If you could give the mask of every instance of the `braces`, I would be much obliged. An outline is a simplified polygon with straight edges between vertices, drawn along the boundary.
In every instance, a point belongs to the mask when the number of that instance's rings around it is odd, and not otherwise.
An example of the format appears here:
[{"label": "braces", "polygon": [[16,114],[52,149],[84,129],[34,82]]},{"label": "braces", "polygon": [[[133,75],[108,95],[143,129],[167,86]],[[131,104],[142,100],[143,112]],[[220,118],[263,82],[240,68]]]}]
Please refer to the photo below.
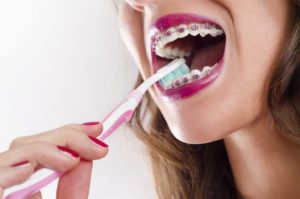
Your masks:
[{"label": "braces", "polygon": [[[218,32],[215,36],[218,36],[223,34],[224,32],[221,28],[214,24],[204,23],[203,24],[197,23],[192,23],[190,24],[186,24],[188,25],[183,24],[176,27],[173,27],[168,30],[164,33],[160,34],[158,33],[155,39],[155,41],[153,44],[152,49],[155,53],[157,51],[157,47],[162,40],[163,38],[167,38],[171,37],[174,33],[182,33],[186,31],[196,31],[200,29],[200,28],[208,30],[215,28]],[[159,47],[162,48],[167,44],[167,43],[161,46]],[[189,32],[185,37],[189,35],[191,33]],[[206,34],[210,34],[211,36],[211,32]],[[200,35],[203,37],[205,36]],[[184,26],[186,27],[181,27]],[[169,30],[172,29],[174,30]],[[197,35],[192,35],[195,36]],[[182,38],[184,38],[183,36]]]},{"label": "braces", "polygon": [[200,79],[203,78],[211,73],[217,65],[219,63],[217,63],[212,66],[205,66],[201,71],[197,69],[195,69],[189,73],[190,78],[188,78],[185,74],[185,76],[174,80],[169,84],[164,86],[166,90],[167,89],[172,89],[177,88],[185,84],[187,84]]}]

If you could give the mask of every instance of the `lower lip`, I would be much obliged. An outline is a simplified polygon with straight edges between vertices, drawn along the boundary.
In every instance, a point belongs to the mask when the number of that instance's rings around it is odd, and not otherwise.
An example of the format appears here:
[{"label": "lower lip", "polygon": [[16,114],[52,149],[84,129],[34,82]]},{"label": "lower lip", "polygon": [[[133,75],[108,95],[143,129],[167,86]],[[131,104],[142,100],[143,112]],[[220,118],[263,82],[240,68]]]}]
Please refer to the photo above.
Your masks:
[{"label": "lower lip", "polygon": [[176,101],[185,99],[189,98],[202,91],[212,84],[219,76],[221,73],[223,68],[224,58],[225,57],[223,57],[218,64],[210,74],[201,79],[188,84],[186,84],[178,88],[165,90],[160,84],[158,81],[155,85],[158,88],[163,96],[169,101]]}]

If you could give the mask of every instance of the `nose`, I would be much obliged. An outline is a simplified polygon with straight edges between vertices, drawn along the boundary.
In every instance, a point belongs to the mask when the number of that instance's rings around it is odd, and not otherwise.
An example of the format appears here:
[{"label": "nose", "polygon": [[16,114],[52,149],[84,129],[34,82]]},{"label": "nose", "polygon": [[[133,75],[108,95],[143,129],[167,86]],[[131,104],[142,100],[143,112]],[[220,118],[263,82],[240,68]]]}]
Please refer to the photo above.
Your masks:
[{"label": "nose", "polygon": [[163,4],[164,2],[164,4],[170,0],[125,0],[129,5],[138,10],[143,11],[145,6],[154,6],[158,4]]}]

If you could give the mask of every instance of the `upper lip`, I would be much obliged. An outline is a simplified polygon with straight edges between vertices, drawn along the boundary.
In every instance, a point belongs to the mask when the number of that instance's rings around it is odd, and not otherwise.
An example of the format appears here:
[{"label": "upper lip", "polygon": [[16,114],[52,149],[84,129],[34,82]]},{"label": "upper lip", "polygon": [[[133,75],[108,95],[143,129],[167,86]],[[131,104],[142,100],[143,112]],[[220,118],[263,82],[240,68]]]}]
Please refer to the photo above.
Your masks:
[{"label": "upper lip", "polygon": [[198,23],[212,23],[220,26],[217,22],[205,16],[201,16],[196,14],[188,13],[173,13],[175,14],[171,14],[165,15],[159,18],[150,26],[149,30],[150,36],[154,36],[154,34],[156,34],[160,32],[163,32],[172,27],[177,26],[181,24]]},{"label": "upper lip", "polygon": [[160,34],[163,34],[170,28],[178,26],[182,24],[186,24],[187,25],[193,23],[206,23],[213,24],[218,27],[223,28],[217,22],[213,20],[208,17],[190,13],[173,13],[175,14],[171,14],[165,15],[157,19],[149,28],[147,36],[150,44],[150,50],[152,58],[153,59],[156,55],[154,49],[153,51],[155,42]]}]

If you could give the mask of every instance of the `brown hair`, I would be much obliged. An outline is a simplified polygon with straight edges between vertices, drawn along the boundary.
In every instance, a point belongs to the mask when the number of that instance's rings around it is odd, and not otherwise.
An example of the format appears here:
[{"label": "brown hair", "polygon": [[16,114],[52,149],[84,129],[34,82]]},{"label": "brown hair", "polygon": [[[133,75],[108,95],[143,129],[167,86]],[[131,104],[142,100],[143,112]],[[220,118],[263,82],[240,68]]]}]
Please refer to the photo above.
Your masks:
[{"label": "brown hair", "polygon": [[[154,178],[158,195],[160,199],[231,199],[238,198],[238,194],[234,182],[233,176],[224,144],[222,140],[207,144],[197,145],[188,145],[177,140],[171,133],[163,116],[148,93],[142,101],[129,125],[129,126],[135,133],[146,145],[151,159]],[[268,103],[271,115],[274,122],[282,132],[290,137],[294,140],[300,140],[300,56],[300,0],[294,0],[295,18],[293,21],[293,28],[289,34],[285,47],[282,53],[280,61],[275,70],[269,85],[268,96]],[[140,75],[137,81],[137,85],[143,81]]]}]

